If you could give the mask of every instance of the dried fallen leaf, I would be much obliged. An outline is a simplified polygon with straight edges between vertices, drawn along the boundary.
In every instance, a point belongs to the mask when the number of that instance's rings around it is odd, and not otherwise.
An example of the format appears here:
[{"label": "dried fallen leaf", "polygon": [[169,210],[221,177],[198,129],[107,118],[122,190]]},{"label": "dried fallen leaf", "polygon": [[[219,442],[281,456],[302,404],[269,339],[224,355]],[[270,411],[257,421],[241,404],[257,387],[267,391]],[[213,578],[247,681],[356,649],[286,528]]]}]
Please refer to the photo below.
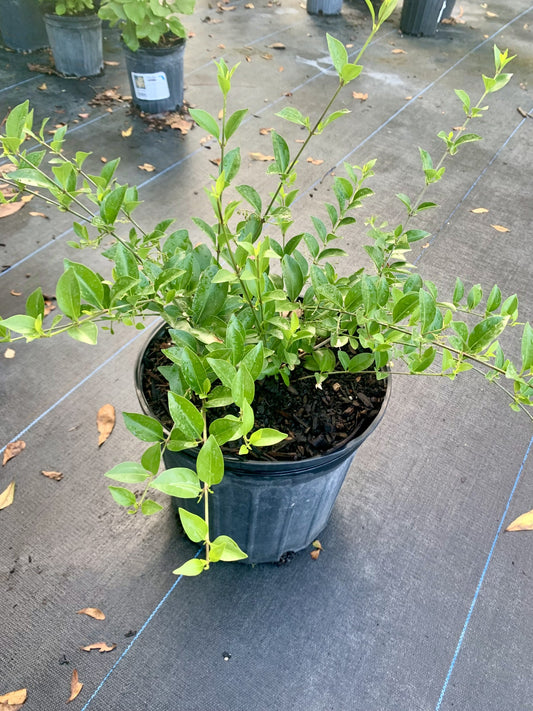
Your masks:
[{"label": "dried fallen leaf", "polygon": [[413,100],[412,99],[413,97],[411,96],[407,96],[403,98],[407,101]]},{"label": "dried fallen leaf", "polygon": [[41,91],[45,91],[47,90],[47,86],[46,83],[42,82],[44,83],[37,87],[37,89]]},{"label": "dried fallen leaf", "polygon": [[391,53],[396,54],[404,54],[408,53],[404,50],[400,48],[397,48],[391,51],[393,52]]},{"label": "dried fallen leaf", "polygon": [[503,233],[511,231],[509,229],[501,225],[493,224],[490,226],[492,227],[499,232]]},{"label": "dried fallen leaf", "polygon": [[14,442],[10,442],[6,447],[3,457],[3,461],[2,466],[3,466],[11,459],[18,455],[26,446],[25,441],[19,440]]},{"label": "dried fallen leaf", "polygon": [[104,642],[100,642],[98,643],[94,643],[80,648],[81,650],[89,652],[92,650],[97,650],[101,653],[112,651],[118,646],[114,643],[110,645]]},{"label": "dried fallen leaf", "polygon": [[255,8],[254,4],[250,2],[250,3],[245,4],[244,7],[246,9],[255,9]]},{"label": "dried fallen leaf", "polygon": [[31,195],[23,195],[21,198],[21,202],[25,204],[33,199],[33,196]]},{"label": "dried fallen leaf", "polygon": [[17,297],[22,295],[22,292],[16,291],[15,289],[11,289],[13,290],[10,290],[10,294]]},{"label": "dried fallen leaf", "polygon": [[48,471],[42,470],[40,473],[46,477],[56,481],[60,481],[64,475],[60,472],[54,471]]},{"label": "dried fallen leaf", "polygon": [[324,161],[321,159],[313,159],[312,157],[308,157],[307,160],[307,162],[312,164],[315,165],[319,165],[323,164]]},{"label": "dried fallen leaf", "polygon": [[526,531],[533,530],[533,510],[530,511],[521,515],[514,520],[505,530],[510,532],[521,531]]},{"label": "dried fallen leaf", "polygon": [[121,131],[121,135],[124,137],[128,137],[132,135],[133,127],[134,126],[131,126],[126,129]]},{"label": "dried fallen leaf", "polygon": [[278,71],[280,73],[284,71],[284,67],[283,66],[279,66]]},{"label": "dried fallen leaf", "polygon": [[320,550],[323,550],[323,548],[319,540],[317,538],[316,540],[312,542],[313,547]]},{"label": "dried fallen leaf", "polygon": [[108,160],[107,158],[102,156],[101,158],[100,156],[100,161],[105,164],[105,162],[106,164]]},{"label": "dried fallen leaf", "polygon": [[223,44],[221,43],[216,46],[220,49],[226,49],[226,46]]},{"label": "dried fallen leaf", "polygon": [[362,101],[366,101],[368,98],[368,93],[363,93],[355,92],[356,91],[352,92],[352,95],[354,99],[358,99]]},{"label": "dried fallen leaf", "polygon": [[275,160],[274,156],[271,156],[263,154],[259,152],[250,152],[249,155],[252,160],[257,161],[271,161]]},{"label": "dried fallen leaf", "polygon": [[0,696],[0,704],[6,704],[8,708],[18,704],[23,705],[27,698],[27,690],[26,688],[11,692]]},{"label": "dried fallen leaf", "polygon": [[0,493],[0,510],[6,508],[12,504],[14,499],[15,482],[13,480],[4,491]]},{"label": "dried fallen leaf", "polygon": [[104,65],[109,66],[119,66],[119,62],[118,61],[104,60]]},{"label": "dried fallen leaf", "polygon": [[224,112],[223,109],[221,109],[218,114],[218,118],[220,121],[223,117]]},{"label": "dried fallen leaf", "polygon": [[219,166],[221,162],[221,159],[219,158],[211,158],[213,159],[209,159],[211,163],[217,166]]},{"label": "dried fallen leaf", "polygon": [[90,114],[88,113],[79,113],[78,116],[83,119],[87,119],[88,118]]},{"label": "dried fallen leaf", "polygon": [[6,217],[11,215],[19,211],[25,204],[21,201],[16,201],[18,202],[13,202],[0,204],[0,218]]},{"label": "dried fallen leaf", "polygon": [[245,59],[248,63],[252,62],[251,56],[247,55],[246,54]]},{"label": "dried fallen leaf", "polygon": [[315,549],[310,552],[311,557],[315,560],[317,560],[320,554],[320,549]]},{"label": "dried fallen leaf", "polygon": [[267,46],[269,47],[269,48],[278,50],[282,50],[286,49],[286,47],[283,43],[279,42],[275,42]]},{"label": "dried fallen leaf", "polygon": [[7,348],[4,354],[4,357],[8,359],[13,359],[15,356],[15,350],[11,348]]},{"label": "dried fallen leaf", "polygon": [[88,607],[89,608],[85,608],[78,610],[76,614],[84,614],[92,618],[99,620],[105,620],[105,615],[100,609]]},{"label": "dried fallen leaf", "polygon": [[99,447],[107,440],[113,430],[115,423],[115,408],[110,404],[106,404],[99,409],[97,416],[97,427],[100,435],[98,443]]},{"label": "dried fallen leaf", "polygon": [[492,18],[497,18],[498,16],[498,14],[491,11],[487,11],[486,14],[487,17]]},{"label": "dried fallen leaf", "polygon": [[264,53],[266,54],[262,54],[261,57],[266,60],[271,60],[273,59],[273,55],[269,53]]},{"label": "dried fallen leaf", "polygon": [[139,169],[148,172],[152,172],[156,170],[155,166],[152,166],[154,165],[148,163],[144,163],[144,164],[138,166]]},{"label": "dried fallen leaf", "polygon": [[71,691],[70,696],[67,702],[68,703],[74,700],[79,694],[83,687],[83,683],[79,681],[78,673],[76,669],[74,669],[72,674],[71,681]]},{"label": "dried fallen leaf", "polygon": [[260,135],[267,135],[274,129],[272,128],[262,127],[264,128],[260,128],[259,131]]},{"label": "dried fallen leaf", "polygon": [[473,209],[470,211],[475,214],[480,214],[489,212],[489,210],[485,208],[481,207]]},{"label": "dried fallen leaf", "polygon": [[47,219],[49,219],[47,215],[45,213],[33,211],[30,211],[29,214],[30,216],[35,217],[41,217]]},{"label": "dried fallen leaf", "polygon": [[185,136],[191,129],[193,125],[193,121],[187,121],[178,115],[167,122],[171,129],[175,129],[180,131]]},{"label": "dried fallen leaf", "polygon": [[46,316],[52,311],[56,309],[56,305],[52,303],[52,299],[55,300],[55,297],[51,297],[47,299],[46,296],[44,302],[45,306],[43,315]]}]

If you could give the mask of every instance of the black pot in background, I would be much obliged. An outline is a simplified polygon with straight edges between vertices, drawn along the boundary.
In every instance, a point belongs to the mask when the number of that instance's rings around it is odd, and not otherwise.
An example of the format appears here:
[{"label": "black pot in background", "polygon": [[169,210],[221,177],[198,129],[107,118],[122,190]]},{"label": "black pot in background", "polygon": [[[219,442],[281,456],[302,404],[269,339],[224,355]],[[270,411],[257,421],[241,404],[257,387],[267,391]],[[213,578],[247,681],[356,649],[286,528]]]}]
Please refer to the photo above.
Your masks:
[{"label": "black pot in background", "polygon": [[309,14],[320,15],[337,15],[341,13],[343,0],[307,0],[306,9]]},{"label": "black pot in background", "polygon": [[440,20],[441,21],[445,19],[450,19],[455,5],[455,0],[446,0],[446,3],[443,11]]},{"label": "black pot in background", "polygon": [[34,51],[48,46],[48,38],[42,14],[37,0],[0,0],[0,30],[4,45],[9,48],[18,51]]},{"label": "black pot in background", "polygon": [[45,14],[44,19],[56,68],[60,72],[65,75],[78,77],[98,75],[103,71],[103,64],[102,22],[97,15],[72,16],[49,14]]},{"label": "black pot in background", "polygon": [[185,46],[185,40],[180,40],[174,46],[161,48],[147,48],[141,47],[134,52],[124,45],[128,76],[132,95],[133,104],[143,111],[152,114],[175,110],[183,104],[184,78],[183,58]]},{"label": "black pot in background", "polygon": [[404,0],[402,10],[400,21],[400,28],[403,33],[418,36],[431,36],[435,34],[439,22],[447,0]]},{"label": "black pot in background", "polygon": [[[299,551],[310,545],[326,526],[338,494],[358,448],[381,421],[390,397],[391,385],[389,376],[385,396],[378,415],[364,432],[340,447],[324,455],[293,462],[261,461],[225,456],[225,473],[222,482],[214,487],[214,493],[209,500],[211,539],[222,534],[233,538],[249,557],[242,562],[250,564],[279,561],[285,553]],[[154,416],[142,390],[145,353],[149,342],[159,336],[166,326],[162,326],[155,331],[138,357],[135,376],[137,394],[143,413]],[[183,467],[195,469],[197,450],[171,452],[167,450],[163,456],[166,468]],[[195,499],[177,499],[173,497],[173,502],[191,512],[203,516],[203,502],[199,505]]]}]

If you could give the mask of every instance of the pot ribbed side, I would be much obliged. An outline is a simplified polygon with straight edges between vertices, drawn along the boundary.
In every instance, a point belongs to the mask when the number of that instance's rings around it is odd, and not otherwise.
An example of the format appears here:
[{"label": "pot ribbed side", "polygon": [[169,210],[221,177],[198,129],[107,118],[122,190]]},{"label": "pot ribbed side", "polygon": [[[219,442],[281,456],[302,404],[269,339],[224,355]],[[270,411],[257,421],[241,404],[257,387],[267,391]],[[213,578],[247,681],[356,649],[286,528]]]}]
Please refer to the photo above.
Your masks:
[{"label": "pot ribbed side", "polygon": [[57,70],[63,74],[78,77],[99,75],[103,69],[102,23],[98,15],[73,16],[45,14],[44,19],[52,52]]},{"label": "pot ribbed side", "polygon": [[4,45],[9,48],[18,51],[34,51],[48,46],[48,38],[41,11],[37,0],[0,0],[0,30]]},{"label": "pot ribbed side", "polygon": [[126,64],[132,97],[133,104],[144,112],[152,114],[175,110],[183,105],[184,83],[184,61],[185,39],[170,47],[166,48],[147,48],[141,47],[134,52],[124,45]]},{"label": "pot ribbed side", "polygon": [[437,30],[437,26],[447,0],[404,0],[400,21],[400,28],[403,33],[419,36],[433,36]]}]

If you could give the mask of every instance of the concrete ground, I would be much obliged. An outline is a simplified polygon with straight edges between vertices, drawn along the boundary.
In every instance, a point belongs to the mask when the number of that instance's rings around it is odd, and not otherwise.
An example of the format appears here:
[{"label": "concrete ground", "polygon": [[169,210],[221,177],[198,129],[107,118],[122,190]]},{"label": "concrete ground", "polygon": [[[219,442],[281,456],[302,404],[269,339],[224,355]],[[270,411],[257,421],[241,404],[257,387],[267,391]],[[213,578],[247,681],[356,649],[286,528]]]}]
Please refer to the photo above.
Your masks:
[{"label": "concrete ground", "polygon": [[[198,579],[176,579],[171,571],[197,549],[178,535],[171,508],[148,520],[125,515],[110,499],[102,472],[142,451],[119,419],[109,441],[97,448],[96,411],[108,401],[119,411],[138,411],[131,370],[145,336],[124,328],[92,348],[66,338],[13,346],[15,358],[5,358],[6,344],[0,346],[0,445],[23,439],[27,449],[0,469],[0,491],[16,482],[14,504],[0,511],[0,694],[27,687],[27,711],[57,711],[67,702],[74,668],[84,686],[70,708],[111,711],[503,711],[532,709],[533,533],[502,533],[507,524],[533,505],[532,427],[526,416],[511,411],[503,394],[480,378],[466,376],[452,383],[435,378],[395,378],[390,406],[381,424],[358,453],[321,541],[324,550],[316,562],[304,551],[286,565],[220,565]],[[420,221],[433,236],[415,250],[422,274],[450,295],[457,274],[469,285],[480,282],[487,293],[496,281],[505,295],[518,293],[524,321],[533,319],[531,263],[533,120],[525,115],[533,108],[533,5],[527,0],[464,1],[454,9],[459,22],[442,27],[433,39],[401,36],[397,10],[366,54],[364,72],[354,90],[369,97],[353,99],[351,86],[339,103],[353,112],[317,141],[298,171],[302,189],[296,228],[309,229],[309,219],[332,194],[327,172],[378,157],[373,198],[366,210],[392,221],[402,214],[395,192],[415,193],[421,185],[418,145],[438,156],[438,131],[462,124],[463,113],[452,89],[461,88],[479,97],[482,73],[491,74],[493,42],[515,55],[511,85],[490,100],[491,110],[476,127],[485,140],[468,146],[448,166],[447,178],[431,194],[441,206]],[[269,189],[264,164],[247,159],[250,152],[271,153],[270,139],[259,128],[278,127],[293,142],[300,134],[274,115],[287,104],[314,115],[332,84],[326,52],[326,30],[348,44],[353,57],[369,31],[369,16],[363,1],[346,2],[339,18],[310,17],[297,0],[211,5],[199,0],[185,54],[186,101],[217,113],[220,106],[212,57],[242,62],[234,80],[233,108],[251,108],[242,132],[243,180]],[[106,30],[104,75],[78,81],[29,71],[27,62],[46,63],[45,52],[23,56],[0,49],[0,116],[28,97],[38,117],[69,123],[67,150],[92,150],[94,163],[121,156],[120,181],[139,185],[143,204],[138,213],[146,226],[170,215],[197,237],[190,215],[210,216],[202,186],[208,185],[214,150],[201,142],[206,132],[150,131],[125,102],[91,108],[88,101],[107,88],[130,94],[117,32]],[[68,245],[72,221],[33,200],[16,214],[0,219],[0,313],[5,317],[22,310],[25,298],[39,285],[52,295],[65,255],[105,270],[105,262],[97,253],[75,253]],[[364,262],[364,219],[345,234],[352,265]],[[118,644],[112,652],[82,651],[80,646],[103,641]],[[102,622],[75,613],[85,607],[99,607],[107,617]],[[42,469],[63,472],[59,483],[41,476]],[[518,331],[507,349],[519,355]],[[138,168],[147,162],[156,168],[150,174]]]}]

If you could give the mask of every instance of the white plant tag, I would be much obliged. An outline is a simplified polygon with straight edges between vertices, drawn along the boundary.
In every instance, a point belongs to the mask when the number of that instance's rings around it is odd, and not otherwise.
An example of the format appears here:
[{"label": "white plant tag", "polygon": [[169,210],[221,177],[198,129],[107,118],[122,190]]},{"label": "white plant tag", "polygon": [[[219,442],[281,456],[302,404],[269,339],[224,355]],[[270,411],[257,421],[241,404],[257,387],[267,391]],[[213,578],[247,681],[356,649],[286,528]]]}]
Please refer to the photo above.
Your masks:
[{"label": "white plant tag", "polygon": [[136,97],[142,100],[157,100],[169,98],[170,94],[166,74],[162,72],[144,74],[131,72],[132,80]]}]

